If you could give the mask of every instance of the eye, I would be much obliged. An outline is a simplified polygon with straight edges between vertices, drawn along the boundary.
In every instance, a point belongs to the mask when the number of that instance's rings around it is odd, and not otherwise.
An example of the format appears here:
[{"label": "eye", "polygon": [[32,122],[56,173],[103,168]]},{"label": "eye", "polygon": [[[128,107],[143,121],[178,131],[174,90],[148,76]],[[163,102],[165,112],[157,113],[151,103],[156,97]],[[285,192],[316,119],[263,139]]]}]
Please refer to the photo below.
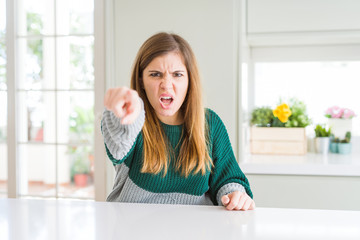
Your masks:
[{"label": "eye", "polygon": [[154,72],[150,73],[150,76],[153,77],[160,77],[161,75],[161,73],[159,72]]},{"label": "eye", "polygon": [[183,75],[183,74],[179,72],[175,72],[174,75],[176,77],[182,77]]}]

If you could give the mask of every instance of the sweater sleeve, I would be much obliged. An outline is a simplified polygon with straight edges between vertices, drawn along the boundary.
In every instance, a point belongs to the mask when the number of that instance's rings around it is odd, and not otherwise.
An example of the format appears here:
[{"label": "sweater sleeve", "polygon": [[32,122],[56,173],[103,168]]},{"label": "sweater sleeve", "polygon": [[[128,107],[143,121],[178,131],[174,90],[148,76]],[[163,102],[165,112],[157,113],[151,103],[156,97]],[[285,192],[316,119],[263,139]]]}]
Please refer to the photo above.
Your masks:
[{"label": "sweater sleeve", "polygon": [[222,205],[221,198],[224,195],[236,191],[246,192],[253,199],[253,195],[251,191],[249,182],[245,175],[241,170],[238,163],[235,158],[228,134],[225,126],[219,116],[214,112],[208,109],[207,114],[207,118],[210,134],[210,148],[209,148],[214,165],[209,180],[209,191],[211,198],[215,205]]},{"label": "sweater sleeve", "polygon": [[126,125],[121,124],[121,118],[118,118],[113,112],[106,109],[104,110],[102,119],[101,124],[101,128],[104,139],[107,154],[110,160],[115,164],[121,164],[125,158],[132,150],[137,137],[139,134],[144,124],[145,120],[145,113],[143,103],[139,97],[141,104],[141,111],[139,115],[136,120],[132,124]]}]

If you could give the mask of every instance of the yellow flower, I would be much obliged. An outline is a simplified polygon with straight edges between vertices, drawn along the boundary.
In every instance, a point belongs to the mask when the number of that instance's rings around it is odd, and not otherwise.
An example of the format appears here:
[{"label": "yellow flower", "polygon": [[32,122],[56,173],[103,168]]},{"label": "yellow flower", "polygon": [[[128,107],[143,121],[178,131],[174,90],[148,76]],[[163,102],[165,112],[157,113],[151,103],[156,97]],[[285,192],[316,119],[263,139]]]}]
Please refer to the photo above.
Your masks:
[{"label": "yellow flower", "polygon": [[277,116],[279,120],[284,123],[288,121],[288,119],[291,115],[292,113],[288,105],[284,103],[280,105],[275,109],[273,110],[273,114],[276,118]]}]

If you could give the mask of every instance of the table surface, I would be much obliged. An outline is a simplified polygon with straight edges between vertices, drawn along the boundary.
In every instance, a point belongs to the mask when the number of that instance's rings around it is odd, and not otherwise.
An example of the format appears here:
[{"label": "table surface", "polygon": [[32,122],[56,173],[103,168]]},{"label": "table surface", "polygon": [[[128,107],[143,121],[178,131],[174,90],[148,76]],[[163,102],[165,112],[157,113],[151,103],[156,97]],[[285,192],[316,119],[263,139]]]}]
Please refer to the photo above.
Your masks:
[{"label": "table surface", "polygon": [[223,207],[211,206],[198,206],[143,204],[98,202],[90,201],[18,199],[0,199],[0,239],[47,239],[127,239],[204,239],[208,240],[215,239],[277,239],[339,239],[344,240],[349,239],[360,240],[360,211],[308,210],[300,209],[258,208],[252,211],[227,211]]}]

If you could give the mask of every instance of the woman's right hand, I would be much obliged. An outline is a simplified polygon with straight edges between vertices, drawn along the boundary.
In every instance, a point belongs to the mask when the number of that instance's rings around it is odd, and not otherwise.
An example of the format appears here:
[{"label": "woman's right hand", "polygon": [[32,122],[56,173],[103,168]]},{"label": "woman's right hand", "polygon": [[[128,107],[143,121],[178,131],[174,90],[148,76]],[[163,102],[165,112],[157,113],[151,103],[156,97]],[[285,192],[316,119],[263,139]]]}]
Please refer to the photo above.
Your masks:
[{"label": "woman's right hand", "polygon": [[105,107],[109,110],[113,112],[117,117],[121,118],[121,124],[132,124],[136,120],[140,113],[141,109],[141,104],[140,99],[137,92],[127,87],[119,87],[117,88],[112,88],[108,89],[105,95],[104,102]]}]

